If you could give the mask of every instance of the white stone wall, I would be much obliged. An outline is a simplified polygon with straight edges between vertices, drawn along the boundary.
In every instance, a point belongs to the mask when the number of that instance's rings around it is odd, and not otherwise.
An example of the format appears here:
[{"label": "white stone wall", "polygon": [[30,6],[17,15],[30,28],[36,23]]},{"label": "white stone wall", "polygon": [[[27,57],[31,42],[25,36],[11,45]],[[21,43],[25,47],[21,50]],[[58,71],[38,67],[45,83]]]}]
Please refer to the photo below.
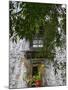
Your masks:
[{"label": "white stone wall", "polygon": [[[22,57],[23,59],[24,57],[25,52],[23,51],[29,50],[29,42],[25,40],[25,38],[22,40],[21,40],[18,42],[17,43],[10,41],[10,45],[9,50],[10,48],[9,53],[9,87],[12,88],[23,88],[27,87],[27,84],[25,80],[24,79],[26,75],[27,70],[24,64],[24,58],[22,62],[21,61]],[[24,75],[25,75],[25,76],[24,77]]]},{"label": "white stone wall", "polygon": [[53,62],[47,60],[46,62],[45,60],[45,65],[46,63],[45,68],[45,79],[48,87],[49,86],[56,86],[56,81],[54,71]]},{"label": "white stone wall", "polygon": [[60,48],[56,48],[56,55],[53,62],[49,61],[50,60],[45,60],[45,65],[46,63],[45,68],[46,72],[45,73],[45,78],[48,86],[62,86],[66,85],[66,52],[65,48],[62,48],[62,51]]},{"label": "white stone wall", "polygon": [[[9,52],[10,56],[9,54],[9,77],[10,75],[9,80],[9,84],[10,88],[23,88],[27,87],[27,84],[25,80],[23,79],[26,78],[27,69],[26,68],[24,64],[24,59],[25,61],[24,56],[25,52],[23,52],[29,50],[29,42],[25,40],[25,38],[22,39],[24,40],[19,40],[17,43],[10,41],[10,46],[9,50],[10,48]],[[50,60],[45,60],[45,76],[43,78],[44,82],[44,86],[53,86],[66,85],[66,79],[65,75],[66,71],[64,70],[66,70],[65,65],[62,69],[63,64],[64,66],[66,62],[66,52],[65,48],[62,48],[62,51],[60,48],[56,48],[56,57],[54,58],[54,62],[48,61]],[[23,57],[23,61],[21,63],[21,60]]]}]

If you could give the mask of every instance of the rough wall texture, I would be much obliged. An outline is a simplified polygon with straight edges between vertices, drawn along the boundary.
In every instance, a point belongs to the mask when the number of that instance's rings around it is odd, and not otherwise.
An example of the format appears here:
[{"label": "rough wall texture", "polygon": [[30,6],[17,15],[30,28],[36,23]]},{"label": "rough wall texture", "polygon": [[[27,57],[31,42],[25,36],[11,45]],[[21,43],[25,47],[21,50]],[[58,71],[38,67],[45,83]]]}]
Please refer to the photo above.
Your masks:
[{"label": "rough wall texture", "polygon": [[45,66],[46,72],[45,71],[46,78],[45,76],[48,86],[59,86],[64,85],[62,86],[66,85],[66,52],[65,48],[62,48],[62,51],[60,48],[56,48],[56,57],[55,57],[53,62],[51,61],[45,60],[46,68]]},{"label": "rough wall texture", "polygon": [[[9,55],[10,53],[9,58],[9,87],[12,88],[23,88],[27,87],[27,84],[25,80],[23,79],[26,78],[27,69],[26,68],[24,64],[24,59],[25,61],[24,57],[25,51],[28,50],[29,50],[29,42],[28,42],[24,39],[22,40],[20,40],[16,45],[15,41],[13,44],[11,40],[10,42],[10,48]],[[23,60],[22,61],[22,59],[23,59]]]},{"label": "rough wall texture", "polygon": [[[24,39],[19,41],[16,43],[14,42],[13,44],[11,40],[10,42],[10,46],[9,55],[10,53],[9,58],[9,87],[12,88],[23,88],[27,87],[27,83],[25,79],[27,76],[27,69],[24,62],[27,61],[24,56],[25,52],[23,51],[29,50],[29,42],[25,40],[25,37]],[[62,51],[60,48],[56,48],[56,57],[55,57],[53,62],[49,61],[50,60],[45,60],[45,76],[43,78],[44,86],[53,86],[66,85],[66,52],[65,48],[62,48]],[[47,84],[47,85],[45,84],[46,82]]]}]

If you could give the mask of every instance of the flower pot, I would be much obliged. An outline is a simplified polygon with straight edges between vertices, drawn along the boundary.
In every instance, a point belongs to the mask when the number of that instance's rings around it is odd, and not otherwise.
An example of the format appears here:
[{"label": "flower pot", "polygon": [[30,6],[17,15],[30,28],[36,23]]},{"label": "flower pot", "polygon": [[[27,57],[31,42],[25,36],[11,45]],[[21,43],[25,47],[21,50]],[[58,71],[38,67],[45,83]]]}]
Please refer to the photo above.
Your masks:
[{"label": "flower pot", "polygon": [[42,81],[40,80],[36,80],[35,83],[36,87],[41,87]]}]

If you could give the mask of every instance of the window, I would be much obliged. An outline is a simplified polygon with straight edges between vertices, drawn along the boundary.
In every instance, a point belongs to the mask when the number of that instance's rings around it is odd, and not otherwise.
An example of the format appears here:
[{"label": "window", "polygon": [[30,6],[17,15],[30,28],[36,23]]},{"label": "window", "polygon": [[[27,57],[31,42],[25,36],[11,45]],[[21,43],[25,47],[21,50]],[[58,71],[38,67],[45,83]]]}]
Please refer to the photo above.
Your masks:
[{"label": "window", "polygon": [[35,39],[37,40],[33,40],[33,47],[43,47],[43,41],[40,39]]},{"label": "window", "polygon": [[32,75],[37,75],[38,73],[38,66],[34,66],[32,69]]}]

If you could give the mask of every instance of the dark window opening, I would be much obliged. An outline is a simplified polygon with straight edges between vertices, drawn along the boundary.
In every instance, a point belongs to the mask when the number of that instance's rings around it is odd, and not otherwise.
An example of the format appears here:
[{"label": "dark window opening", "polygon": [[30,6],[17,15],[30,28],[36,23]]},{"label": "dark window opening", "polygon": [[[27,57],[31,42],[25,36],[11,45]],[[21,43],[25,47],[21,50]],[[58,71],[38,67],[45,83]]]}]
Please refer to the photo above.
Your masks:
[{"label": "dark window opening", "polygon": [[34,66],[32,70],[32,74],[33,76],[38,74],[38,66]]}]

